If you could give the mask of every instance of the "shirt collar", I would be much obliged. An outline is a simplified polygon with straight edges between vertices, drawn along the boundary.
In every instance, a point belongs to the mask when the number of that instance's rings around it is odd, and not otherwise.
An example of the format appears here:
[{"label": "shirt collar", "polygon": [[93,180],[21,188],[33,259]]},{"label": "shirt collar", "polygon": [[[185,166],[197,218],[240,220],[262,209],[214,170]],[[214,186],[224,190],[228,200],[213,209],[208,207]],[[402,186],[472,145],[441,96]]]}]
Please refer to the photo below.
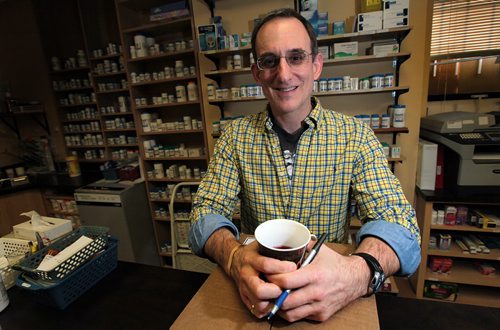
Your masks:
[{"label": "shirt collar", "polygon": [[[314,95],[311,99],[312,110],[305,119],[305,123],[310,127],[317,128],[319,127],[319,121],[322,114],[323,109],[318,99]],[[269,102],[266,107],[265,118],[264,123],[266,130],[272,130],[273,124],[270,114],[271,110]]]}]

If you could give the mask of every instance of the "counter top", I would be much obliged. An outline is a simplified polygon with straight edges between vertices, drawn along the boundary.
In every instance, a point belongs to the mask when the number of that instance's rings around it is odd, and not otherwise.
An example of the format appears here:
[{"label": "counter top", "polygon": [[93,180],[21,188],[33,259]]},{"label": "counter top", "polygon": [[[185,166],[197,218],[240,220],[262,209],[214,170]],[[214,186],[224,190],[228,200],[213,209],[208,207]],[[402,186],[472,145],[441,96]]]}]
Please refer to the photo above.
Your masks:
[{"label": "counter top", "polygon": [[[8,290],[10,304],[0,315],[0,326],[5,329],[168,329],[176,319],[207,278],[207,274],[179,270],[124,262],[119,262],[117,268],[74,302],[63,311],[36,303],[31,299],[33,292],[14,287]],[[378,315],[381,329],[416,329],[431,328],[435,329],[470,328],[493,328],[500,323],[500,309],[397,297],[398,296],[376,294]],[[209,325],[200,323],[199,329],[207,329]],[[474,322],[481,322],[480,326]]]},{"label": "counter top", "polygon": [[500,187],[476,187],[472,188],[462,187],[457,187],[454,189],[439,189],[434,191],[430,190],[422,190],[418,188],[416,190],[417,194],[422,197],[426,201],[434,202],[457,203],[480,204],[488,205],[495,204],[500,204]]}]

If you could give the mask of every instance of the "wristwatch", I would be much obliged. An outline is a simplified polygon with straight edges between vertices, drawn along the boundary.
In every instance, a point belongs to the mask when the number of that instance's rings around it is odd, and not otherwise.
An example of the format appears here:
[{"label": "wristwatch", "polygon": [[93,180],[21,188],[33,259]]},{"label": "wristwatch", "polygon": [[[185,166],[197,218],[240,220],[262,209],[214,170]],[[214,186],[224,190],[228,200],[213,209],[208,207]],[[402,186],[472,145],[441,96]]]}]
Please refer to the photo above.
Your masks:
[{"label": "wristwatch", "polygon": [[371,271],[371,279],[368,285],[367,294],[363,297],[368,297],[375,293],[380,289],[383,284],[385,280],[385,275],[383,270],[381,266],[378,261],[374,257],[369,254],[361,252],[356,253],[352,253],[351,255],[356,255],[361,257],[365,260],[369,267]]}]

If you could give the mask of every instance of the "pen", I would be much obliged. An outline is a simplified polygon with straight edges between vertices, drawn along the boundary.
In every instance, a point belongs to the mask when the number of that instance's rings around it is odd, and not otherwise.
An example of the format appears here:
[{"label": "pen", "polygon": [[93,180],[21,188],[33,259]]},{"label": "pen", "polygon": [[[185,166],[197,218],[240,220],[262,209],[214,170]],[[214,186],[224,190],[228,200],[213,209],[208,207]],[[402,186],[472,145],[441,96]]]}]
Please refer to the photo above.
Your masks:
[{"label": "pen", "polygon": [[[299,268],[304,267],[311,263],[319,251],[327,236],[326,233],[322,233],[310,252],[307,257],[304,261]],[[281,307],[283,303],[291,291],[289,288],[281,293],[271,311],[267,316],[267,320],[271,320]]]}]

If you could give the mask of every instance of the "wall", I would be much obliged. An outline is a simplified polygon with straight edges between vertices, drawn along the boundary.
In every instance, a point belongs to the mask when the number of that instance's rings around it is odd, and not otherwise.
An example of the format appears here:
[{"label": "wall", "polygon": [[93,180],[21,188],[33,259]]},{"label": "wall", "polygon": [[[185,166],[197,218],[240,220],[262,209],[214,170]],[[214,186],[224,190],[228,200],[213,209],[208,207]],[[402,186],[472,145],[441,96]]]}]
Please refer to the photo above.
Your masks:
[{"label": "wall", "polygon": [[[0,82],[5,81],[9,83],[12,97],[24,99],[41,101],[44,106],[49,124],[55,156],[59,158],[62,157],[61,151],[65,149],[62,144],[62,136],[58,130],[59,122],[53,97],[51,83],[49,79],[48,66],[43,52],[35,16],[33,9],[32,2],[28,0],[8,1],[0,2],[0,42],[3,46],[0,55]],[[6,166],[20,161],[15,156],[19,155],[18,141],[14,133],[0,123],[0,166]],[[43,135],[48,136],[46,132],[38,125],[27,117],[20,119],[21,134],[24,139]]]},{"label": "wall", "polygon": [[[400,85],[409,86],[411,90],[400,97],[400,103],[407,105],[407,123],[410,133],[398,135],[398,143],[402,148],[402,153],[406,159],[403,163],[396,165],[395,171],[401,182],[404,191],[408,199],[412,202],[414,195],[415,179],[420,118],[427,107],[427,91],[428,87],[430,38],[432,11],[432,0],[421,1],[415,0],[410,0],[410,24],[413,28],[402,44],[402,52],[411,52],[411,57],[401,66],[400,79]],[[264,14],[270,10],[281,7],[293,7],[294,1],[278,0],[274,1],[262,0],[247,1],[241,0],[220,0],[215,2],[215,15],[222,16],[224,27],[228,33],[240,33],[251,31],[253,18]],[[321,98],[321,102],[326,106],[347,114],[354,114],[368,111],[382,113],[391,102],[390,96],[379,94],[367,97],[349,96]],[[350,23],[357,10],[357,1],[337,0],[318,0],[319,11],[329,11],[329,23],[335,20],[346,20]],[[242,103],[225,105],[224,112],[235,115],[263,110],[266,102],[252,102],[247,107]],[[339,66],[331,67],[333,71],[328,74],[341,76],[344,71],[352,75],[363,76],[363,70],[373,70],[374,63],[361,65]],[[193,0],[196,24],[207,24],[209,12],[206,4],[200,0]],[[205,105],[207,132],[211,132],[211,122],[218,119],[220,115],[218,108],[207,104],[204,96]],[[209,70],[213,68],[213,63],[200,56],[201,70]],[[211,80],[202,77],[202,93],[206,92],[206,86]],[[380,73],[391,69],[385,63],[376,68]],[[209,139],[209,145],[213,146],[213,140]],[[366,110],[369,103],[370,109]]]}]

